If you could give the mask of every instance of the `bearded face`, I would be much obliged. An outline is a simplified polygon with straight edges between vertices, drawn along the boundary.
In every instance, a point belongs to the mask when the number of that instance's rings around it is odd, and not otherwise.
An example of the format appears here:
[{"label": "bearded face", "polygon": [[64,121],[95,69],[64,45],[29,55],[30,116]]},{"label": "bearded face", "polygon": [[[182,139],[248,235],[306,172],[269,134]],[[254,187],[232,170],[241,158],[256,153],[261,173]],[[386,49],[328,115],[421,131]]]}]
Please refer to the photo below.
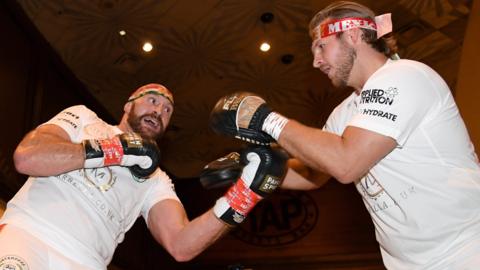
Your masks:
[{"label": "bearded face", "polygon": [[334,69],[333,75],[331,78],[332,83],[335,87],[342,88],[347,87],[349,79],[353,66],[354,62],[356,58],[356,53],[354,49],[341,39],[340,42],[340,49],[338,53],[338,57],[336,62],[336,66]]},{"label": "bearded face", "polygon": [[158,139],[162,136],[165,131],[165,126],[163,122],[161,117],[156,113],[144,113],[138,112],[136,108],[134,102],[128,115],[127,121],[130,126],[134,132],[140,134],[143,138]]}]

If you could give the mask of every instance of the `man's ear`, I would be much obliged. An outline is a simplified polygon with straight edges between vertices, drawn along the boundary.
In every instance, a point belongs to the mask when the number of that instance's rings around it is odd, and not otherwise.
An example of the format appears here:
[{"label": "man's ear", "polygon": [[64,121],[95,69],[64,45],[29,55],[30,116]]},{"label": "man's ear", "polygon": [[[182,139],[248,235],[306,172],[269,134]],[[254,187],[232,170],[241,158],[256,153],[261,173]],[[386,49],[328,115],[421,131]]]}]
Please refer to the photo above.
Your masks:
[{"label": "man's ear", "polygon": [[124,111],[125,113],[129,113],[131,109],[132,105],[132,102],[134,101],[125,103],[124,107]]},{"label": "man's ear", "polygon": [[359,28],[353,28],[348,30],[343,34],[346,35],[347,35],[347,40],[353,45],[357,44],[362,41],[362,37],[363,31]]}]

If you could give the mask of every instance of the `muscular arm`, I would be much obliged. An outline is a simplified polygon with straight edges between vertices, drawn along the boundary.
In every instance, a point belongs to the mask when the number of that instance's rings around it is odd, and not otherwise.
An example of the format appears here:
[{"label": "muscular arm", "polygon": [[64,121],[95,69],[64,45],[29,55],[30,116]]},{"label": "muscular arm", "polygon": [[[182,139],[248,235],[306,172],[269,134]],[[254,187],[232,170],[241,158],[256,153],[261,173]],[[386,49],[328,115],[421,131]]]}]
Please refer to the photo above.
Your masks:
[{"label": "muscular arm", "polygon": [[82,168],[84,163],[84,152],[82,145],[72,143],[67,133],[61,128],[55,125],[47,124],[37,128],[26,135],[17,147],[14,153],[14,161],[17,171],[23,174],[34,176],[47,176],[56,175],[77,169]]},{"label": "muscular arm", "polygon": [[395,140],[389,137],[370,131],[356,127],[348,126],[345,130],[342,136],[305,126],[291,119],[283,130],[279,138],[278,143],[292,155],[301,161],[308,167],[328,173],[342,183],[350,183],[359,179],[372,167],[394,149],[397,145]]},{"label": "muscular arm", "polygon": [[189,221],[182,205],[175,200],[167,199],[157,203],[150,209],[148,220],[148,226],[154,238],[178,261],[187,261],[192,259],[212,244],[225,233],[228,231],[229,227],[214,216],[212,209],[191,221]]},{"label": "muscular arm", "polygon": [[288,159],[288,170],[284,180],[281,187],[284,189],[307,190],[315,189],[320,187],[324,185],[330,178],[330,176],[324,173],[310,168],[306,166],[301,162],[297,159]]}]

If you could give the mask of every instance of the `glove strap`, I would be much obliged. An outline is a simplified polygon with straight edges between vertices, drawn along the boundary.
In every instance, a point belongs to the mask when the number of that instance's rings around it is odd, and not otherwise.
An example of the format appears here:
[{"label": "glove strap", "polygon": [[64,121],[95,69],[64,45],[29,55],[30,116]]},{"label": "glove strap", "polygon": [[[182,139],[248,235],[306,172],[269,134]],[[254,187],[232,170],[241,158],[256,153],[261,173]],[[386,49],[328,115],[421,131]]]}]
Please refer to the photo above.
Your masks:
[{"label": "glove strap", "polygon": [[120,139],[117,137],[109,139],[104,139],[100,140],[96,139],[92,139],[83,141],[83,145],[85,150],[85,159],[84,168],[95,168],[113,165],[119,165],[121,162],[124,154],[122,145]]},{"label": "glove strap", "polygon": [[104,153],[104,166],[107,166],[116,165],[120,164],[124,155],[123,148],[120,140],[118,137],[114,137],[111,139],[99,140],[99,142],[100,146]]},{"label": "glove strap", "polygon": [[266,118],[264,122],[262,127],[262,131],[266,132],[268,134],[278,141],[278,139],[283,129],[287,123],[288,119],[278,113],[272,112]]},{"label": "glove strap", "polygon": [[254,192],[246,186],[244,181],[240,178],[227,192],[224,196],[218,199],[213,209],[216,216],[223,221],[230,225],[236,225],[242,222],[246,216],[253,208],[262,198],[262,197]]},{"label": "glove strap", "polygon": [[240,179],[226,192],[225,196],[229,205],[237,212],[244,216],[246,216],[251,210],[262,198],[262,197],[255,193],[249,188],[247,187],[242,179]]}]

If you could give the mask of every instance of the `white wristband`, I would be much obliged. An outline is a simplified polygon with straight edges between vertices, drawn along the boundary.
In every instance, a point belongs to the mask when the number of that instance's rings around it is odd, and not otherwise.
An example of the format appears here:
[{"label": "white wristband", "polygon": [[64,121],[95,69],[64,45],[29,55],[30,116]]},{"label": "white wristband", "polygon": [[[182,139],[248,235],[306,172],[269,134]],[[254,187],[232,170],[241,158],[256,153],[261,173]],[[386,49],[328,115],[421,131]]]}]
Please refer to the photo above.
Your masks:
[{"label": "white wristband", "polygon": [[288,120],[287,118],[277,113],[273,112],[268,115],[263,124],[262,129],[265,132],[271,136],[277,141],[279,137]]},{"label": "white wristband", "polygon": [[219,218],[230,208],[230,204],[229,206],[227,199],[223,196],[216,201],[216,202],[213,208],[213,211],[215,215]]}]

